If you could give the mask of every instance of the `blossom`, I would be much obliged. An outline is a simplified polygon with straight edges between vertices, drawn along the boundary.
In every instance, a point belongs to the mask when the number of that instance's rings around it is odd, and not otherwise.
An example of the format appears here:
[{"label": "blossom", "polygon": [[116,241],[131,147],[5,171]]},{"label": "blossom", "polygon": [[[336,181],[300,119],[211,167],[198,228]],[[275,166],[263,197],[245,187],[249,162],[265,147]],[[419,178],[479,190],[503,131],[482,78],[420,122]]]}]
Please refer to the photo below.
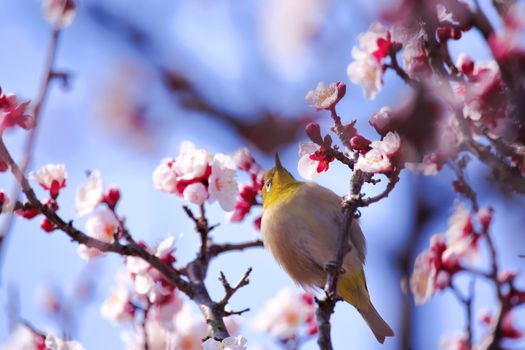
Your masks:
[{"label": "blossom", "polygon": [[51,335],[47,335],[45,341],[46,350],[84,350],[84,348],[79,342],[75,341],[65,341],[56,336]]},{"label": "blossom", "polygon": [[236,337],[230,337],[226,338],[221,341],[214,340],[213,338],[210,338],[202,344],[204,350],[246,350],[247,348],[246,343],[247,345],[247,339],[242,336],[238,336]]},{"label": "blossom", "polygon": [[224,211],[229,211],[233,210],[236,202],[236,198],[239,193],[238,186],[236,180],[235,163],[231,157],[220,153],[219,153],[214,156],[211,168],[211,174],[209,178],[209,193],[211,202],[217,200]]},{"label": "blossom", "polygon": [[236,164],[237,168],[247,172],[256,173],[260,172],[262,170],[259,164],[255,160],[255,159],[251,153],[248,148],[244,147],[237,150],[232,156],[232,158]]},{"label": "blossom", "polygon": [[190,202],[191,203],[199,205],[203,204],[208,197],[208,192],[206,188],[206,186],[199,182],[200,183],[194,183],[189,185],[184,189],[183,194],[184,199]]},{"label": "blossom", "polygon": [[443,165],[439,160],[435,153],[431,153],[424,156],[422,162],[418,163],[412,162],[408,162],[405,164],[408,169],[413,172],[422,174],[426,176],[436,176],[441,169]]},{"label": "blossom", "polygon": [[524,333],[516,328],[516,325],[513,316],[513,312],[511,311],[507,311],[503,317],[501,327],[502,333],[505,338],[516,339],[518,339],[523,337]]},{"label": "blossom", "polygon": [[[94,213],[87,219],[85,226],[87,235],[98,240],[108,243],[112,243],[114,240],[114,236],[117,231],[120,224],[114,214],[108,210],[102,210]],[[78,254],[85,260],[89,260],[106,254],[95,248],[89,247],[81,243],[77,249]]]},{"label": "blossom", "polygon": [[365,52],[372,55],[375,59],[379,62],[388,55],[389,49],[391,42],[391,34],[380,22],[375,22],[370,26],[368,31],[359,35],[357,39],[359,44],[359,48]]},{"label": "blossom", "polygon": [[131,304],[130,305],[129,292],[123,288],[119,288],[112,291],[108,299],[106,299],[102,305],[100,310],[102,317],[112,321],[118,322],[122,322],[130,320],[133,316],[134,310]]},{"label": "blossom", "polygon": [[431,75],[432,71],[429,65],[427,52],[424,43],[427,42],[427,35],[424,29],[420,27],[412,28],[406,28],[402,26],[395,26],[396,32],[394,36],[396,40],[402,43],[403,47],[402,54],[403,68],[412,79],[423,79]]},{"label": "blossom", "polygon": [[392,120],[391,113],[392,112],[390,108],[386,106],[383,106],[378,112],[373,115],[372,116],[369,121],[370,125],[374,127],[377,132],[382,135],[384,136],[386,127],[390,124],[391,120]]},{"label": "blossom", "polygon": [[355,84],[360,85],[363,89],[363,93],[366,98],[373,100],[382,87],[383,83],[383,67],[374,56],[356,47],[352,48],[352,56],[354,61],[347,66],[347,74],[350,80]]},{"label": "blossom", "polygon": [[441,337],[440,342],[440,350],[468,350],[469,348],[466,335],[460,334],[446,334]]},{"label": "blossom", "polygon": [[312,142],[308,141],[309,142],[301,142],[299,145],[299,153],[298,172],[303,178],[311,180],[329,169],[329,163],[333,161],[334,157],[326,153],[324,147],[316,145]]},{"label": "blossom", "polygon": [[479,250],[477,246],[479,238],[473,231],[473,225],[469,211],[463,204],[457,204],[454,212],[449,221],[449,227],[446,233],[447,239],[447,248],[442,257],[446,259],[453,256],[457,259],[463,258],[467,258],[472,261],[479,259]]},{"label": "blossom", "polygon": [[72,22],[75,16],[76,10],[76,6],[74,0],[43,0],[43,10],[46,20],[55,26],[61,28],[69,26]]},{"label": "blossom", "polygon": [[362,172],[377,173],[385,173],[391,171],[393,167],[391,160],[394,155],[399,151],[401,143],[399,135],[395,132],[390,132],[380,141],[375,141],[370,143],[370,150],[364,154],[360,154],[356,163],[354,169],[364,171]]},{"label": "blossom", "polygon": [[280,339],[288,339],[296,335],[301,327],[307,325],[309,320],[312,318],[314,311],[313,305],[305,300],[301,295],[296,293],[290,288],[285,288],[278,292],[278,294],[267,302],[253,320],[252,324],[255,329],[262,332],[267,332]]},{"label": "blossom", "polygon": [[[443,264],[442,257],[443,252],[446,250],[446,245],[444,237],[441,235],[433,235],[431,238],[430,248],[424,251],[417,256],[414,266],[414,269],[410,279],[410,287],[415,299],[415,303],[419,305],[424,303],[430,299],[435,293],[437,291],[447,286],[442,283],[450,280],[443,274],[440,276],[440,270]],[[448,273],[445,269],[444,273]]]},{"label": "blossom", "polygon": [[[156,350],[177,349],[173,344],[173,339],[174,335],[171,331],[166,329],[154,319],[148,319],[145,324],[145,328],[147,335],[148,350]],[[143,332],[138,331],[132,332],[124,332],[120,334],[127,350],[143,350],[145,341]],[[187,348],[182,347],[179,349],[190,350],[197,349],[193,347]]]},{"label": "blossom", "polygon": [[36,171],[34,171],[29,174],[30,178],[36,180],[44,189],[49,190],[50,194],[53,198],[56,198],[61,188],[64,188],[66,184],[67,174],[64,164],[47,164],[41,168]]},{"label": "blossom", "polygon": [[340,82],[334,83],[330,83],[327,87],[323,82],[319,82],[315,90],[309,91],[305,97],[305,99],[309,104],[310,106],[314,107],[318,110],[326,109],[330,109],[334,107],[344,96],[346,91],[346,85]]},{"label": "blossom", "polygon": [[443,22],[448,22],[452,23],[453,21],[452,13],[448,11],[444,5],[440,3],[436,4],[436,9],[438,21]]},{"label": "blossom", "polygon": [[11,333],[8,339],[4,344],[0,345],[0,350],[38,350],[37,345],[36,336],[31,329],[24,325],[18,324]]},{"label": "blossom", "polygon": [[201,315],[196,313],[191,304],[185,303],[180,311],[174,316],[174,329],[176,330],[173,335],[173,349],[196,350],[202,350],[202,339],[207,335],[207,326],[204,319]]},{"label": "blossom", "polygon": [[0,133],[7,129],[11,128],[17,125],[27,130],[31,129],[35,126],[35,122],[34,118],[26,113],[27,108],[29,105],[29,101],[22,103],[19,102],[15,94],[10,93],[6,95],[2,93],[0,88]]},{"label": "blossom", "polygon": [[168,193],[177,193],[177,181],[178,177],[176,172],[172,170],[172,166],[175,160],[171,158],[164,158],[154,171],[152,175],[152,178],[154,186],[157,190]]},{"label": "blossom", "polygon": [[77,191],[75,199],[75,214],[78,216],[83,216],[93,211],[103,198],[103,194],[104,188],[102,177],[99,171],[95,170],[95,171],[90,172],[86,183],[80,186]]}]

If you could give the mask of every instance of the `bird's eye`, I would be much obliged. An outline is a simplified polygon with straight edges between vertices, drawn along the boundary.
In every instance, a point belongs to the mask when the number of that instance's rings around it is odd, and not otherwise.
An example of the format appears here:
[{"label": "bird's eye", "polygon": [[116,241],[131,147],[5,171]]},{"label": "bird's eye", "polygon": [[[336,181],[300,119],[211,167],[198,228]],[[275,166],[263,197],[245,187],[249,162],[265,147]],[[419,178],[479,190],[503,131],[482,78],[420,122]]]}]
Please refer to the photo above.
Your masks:
[{"label": "bird's eye", "polygon": [[266,181],[265,185],[266,189],[266,192],[269,192],[271,188],[271,180],[267,180],[269,181]]}]

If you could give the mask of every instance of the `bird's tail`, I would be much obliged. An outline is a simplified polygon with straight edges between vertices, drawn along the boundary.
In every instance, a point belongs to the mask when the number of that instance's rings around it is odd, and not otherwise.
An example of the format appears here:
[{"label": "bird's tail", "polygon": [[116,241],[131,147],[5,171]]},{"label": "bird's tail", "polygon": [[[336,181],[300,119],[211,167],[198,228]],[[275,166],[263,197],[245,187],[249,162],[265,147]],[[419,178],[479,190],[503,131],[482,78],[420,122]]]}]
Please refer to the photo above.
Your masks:
[{"label": "bird's tail", "polygon": [[346,301],[354,306],[359,312],[367,323],[370,328],[379,342],[383,344],[386,337],[394,336],[394,332],[387,323],[386,323],[372,304],[366,287],[366,283],[364,273],[361,269],[356,271],[350,271],[341,276],[338,284],[337,293]]}]

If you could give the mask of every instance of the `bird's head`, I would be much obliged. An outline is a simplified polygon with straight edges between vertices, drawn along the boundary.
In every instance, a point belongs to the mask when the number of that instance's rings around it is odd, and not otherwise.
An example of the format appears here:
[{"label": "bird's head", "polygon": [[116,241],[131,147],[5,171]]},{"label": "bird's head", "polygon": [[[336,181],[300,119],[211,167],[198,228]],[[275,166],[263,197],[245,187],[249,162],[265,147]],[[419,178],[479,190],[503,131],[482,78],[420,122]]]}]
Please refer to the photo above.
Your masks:
[{"label": "bird's head", "polygon": [[279,158],[279,156],[276,152],[275,159],[275,166],[265,173],[262,191],[263,204],[263,208],[266,208],[286,196],[290,193],[291,185],[299,183],[294,178],[282,165]]}]

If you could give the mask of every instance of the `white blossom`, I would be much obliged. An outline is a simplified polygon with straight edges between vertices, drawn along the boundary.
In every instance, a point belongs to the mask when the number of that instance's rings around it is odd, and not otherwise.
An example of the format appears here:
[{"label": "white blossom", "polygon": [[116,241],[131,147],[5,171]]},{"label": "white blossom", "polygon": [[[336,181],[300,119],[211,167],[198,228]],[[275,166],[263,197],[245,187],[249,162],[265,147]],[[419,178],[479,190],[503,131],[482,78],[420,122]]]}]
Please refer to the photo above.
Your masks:
[{"label": "white blossom", "polygon": [[247,350],[247,339],[241,335],[236,337],[228,337],[221,341],[214,340],[213,338],[210,338],[202,344],[204,350]]},{"label": "white blossom", "polygon": [[330,83],[329,85],[325,85],[324,82],[319,82],[317,86],[314,90],[309,91],[305,97],[305,99],[309,104],[309,105],[318,109],[319,110],[323,109],[327,109],[333,106],[338,100],[339,96],[339,92],[338,88],[337,83]]},{"label": "white blossom", "polygon": [[155,189],[164,192],[174,194],[177,192],[177,181],[178,177],[176,172],[172,168],[172,164],[174,163],[174,159],[170,158],[164,158],[154,171],[152,175],[152,179]]},{"label": "white blossom", "polygon": [[112,291],[109,297],[102,305],[100,310],[102,317],[111,321],[118,322],[122,322],[130,320],[129,305],[129,293],[126,289],[122,288],[117,288]]},{"label": "white blossom", "polygon": [[374,22],[369,28],[367,32],[360,34],[357,38],[360,49],[371,55],[379,48],[377,43],[380,38],[386,39],[388,35],[388,31],[382,24],[378,22]]},{"label": "white blossom", "polygon": [[286,339],[297,334],[298,329],[303,325],[312,314],[313,310],[312,306],[305,303],[301,296],[296,293],[290,288],[286,288],[279,291],[277,295],[266,303],[261,310],[252,321],[252,326],[258,331],[263,332],[267,332],[280,339]]},{"label": "white blossom", "polygon": [[366,98],[373,100],[382,87],[383,83],[382,79],[383,77],[383,66],[376,60],[374,56],[356,47],[352,48],[352,56],[354,61],[349,64],[347,68],[347,74],[350,80],[355,84],[360,85],[363,89],[363,93]]},{"label": "white blossom", "polygon": [[90,173],[88,177],[87,182],[79,187],[76,194],[75,201],[75,214],[78,216],[82,216],[88,214],[93,211],[103,198],[104,187],[102,177],[99,171],[95,170]]},{"label": "white blossom", "polygon": [[184,199],[191,203],[199,205],[203,204],[209,195],[207,189],[205,185],[199,182],[188,185],[184,190],[183,195]]},{"label": "white blossom", "polygon": [[[112,243],[114,240],[114,235],[119,227],[119,223],[112,212],[106,209],[95,212],[86,220],[86,234],[91,237],[107,243]],[[80,244],[77,249],[77,253],[85,260],[90,260],[97,257],[105,255],[105,253],[95,248]]]},{"label": "white blossom", "polygon": [[12,331],[7,340],[4,344],[0,345],[0,350],[37,350],[35,342],[35,334],[25,325],[20,324]]},{"label": "white blossom", "polygon": [[67,174],[64,164],[48,164],[37,170],[30,173],[29,176],[32,179],[36,180],[40,185],[46,189],[51,189],[53,182],[56,181],[59,187],[64,187],[67,178]]},{"label": "white blossom", "polygon": [[306,179],[311,180],[320,175],[317,169],[319,162],[310,158],[310,155],[314,154],[318,149],[319,151],[319,146],[309,140],[308,142],[300,142],[299,145],[299,152],[298,152],[300,159],[299,158],[297,169],[300,176]]},{"label": "white blossom", "polygon": [[235,163],[231,157],[220,153],[219,153],[214,156],[212,164],[212,171],[209,180],[209,188],[210,202],[217,200],[224,211],[230,211],[234,209],[237,197],[239,194],[238,185],[235,178],[236,176],[236,168]]},{"label": "white blossom", "polygon": [[84,348],[79,342],[75,341],[65,341],[58,337],[53,335],[47,335],[45,341],[46,350],[85,350]]}]

